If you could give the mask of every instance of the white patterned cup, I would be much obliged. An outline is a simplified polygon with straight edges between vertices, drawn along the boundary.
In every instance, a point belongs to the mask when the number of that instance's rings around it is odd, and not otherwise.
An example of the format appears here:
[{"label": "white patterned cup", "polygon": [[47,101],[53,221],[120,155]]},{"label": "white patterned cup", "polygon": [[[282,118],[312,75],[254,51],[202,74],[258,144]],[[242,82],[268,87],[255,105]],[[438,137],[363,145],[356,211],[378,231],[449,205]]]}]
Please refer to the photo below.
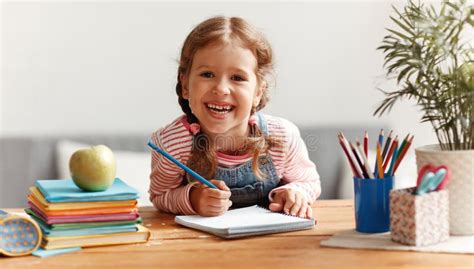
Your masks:
[{"label": "white patterned cup", "polygon": [[435,166],[442,165],[448,166],[451,171],[451,177],[447,185],[449,192],[449,213],[450,233],[453,235],[474,235],[474,150],[442,151],[438,144],[419,147],[415,149],[418,170],[426,164],[430,164]]}]

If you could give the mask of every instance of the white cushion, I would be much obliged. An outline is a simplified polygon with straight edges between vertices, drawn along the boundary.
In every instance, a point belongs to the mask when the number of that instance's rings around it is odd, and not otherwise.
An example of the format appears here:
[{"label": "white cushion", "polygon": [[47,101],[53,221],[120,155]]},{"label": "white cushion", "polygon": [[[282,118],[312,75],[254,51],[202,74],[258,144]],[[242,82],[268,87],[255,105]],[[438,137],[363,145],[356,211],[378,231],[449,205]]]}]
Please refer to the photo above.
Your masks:
[{"label": "white cushion", "polygon": [[[414,152],[408,152],[405,156],[396,171],[394,180],[394,184],[393,188],[396,189],[411,187],[416,185],[417,172],[415,155]],[[354,195],[353,180],[353,176],[352,171],[346,159],[343,159],[344,162],[338,188],[337,193],[339,199],[352,199]],[[376,151],[369,151],[369,158],[368,158],[370,166],[373,172],[374,168]]]},{"label": "white cushion", "polygon": [[[113,150],[117,165],[117,176],[128,184],[136,189],[139,193],[138,205],[142,206],[153,205],[149,200],[148,188],[149,190],[149,178],[151,170],[151,154],[144,152],[122,151],[111,149]],[[57,159],[58,178],[71,178],[69,168],[69,159],[76,150],[90,147],[90,145],[67,140],[63,140],[58,142],[56,147]]]}]

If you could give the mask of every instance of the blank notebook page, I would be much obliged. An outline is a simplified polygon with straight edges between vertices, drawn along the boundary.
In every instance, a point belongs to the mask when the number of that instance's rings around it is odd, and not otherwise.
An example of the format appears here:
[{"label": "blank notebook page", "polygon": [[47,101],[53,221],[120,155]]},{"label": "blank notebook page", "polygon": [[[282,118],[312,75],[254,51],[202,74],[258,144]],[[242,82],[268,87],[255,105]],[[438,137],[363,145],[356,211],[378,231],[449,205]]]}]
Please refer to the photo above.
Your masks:
[{"label": "blank notebook page", "polygon": [[248,207],[230,210],[223,215],[214,217],[203,217],[195,215],[191,216],[180,216],[176,217],[183,221],[201,226],[217,229],[228,229],[226,228],[236,229],[248,227],[280,225],[304,222],[312,221],[312,220],[295,217],[273,212],[267,209],[255,205],[255,206]]}]

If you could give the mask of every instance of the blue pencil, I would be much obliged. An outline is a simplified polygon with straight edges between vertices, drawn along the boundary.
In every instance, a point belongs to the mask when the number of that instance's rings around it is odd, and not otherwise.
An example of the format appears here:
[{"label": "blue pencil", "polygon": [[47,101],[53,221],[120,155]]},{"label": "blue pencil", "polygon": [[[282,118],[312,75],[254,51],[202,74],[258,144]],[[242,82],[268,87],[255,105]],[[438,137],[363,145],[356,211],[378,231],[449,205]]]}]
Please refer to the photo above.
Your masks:
[{"label": "blue pencil", "polygon": [[[384,129],[382,128],[379,134],[378,142],[380,145],[381,148],[383,146],[384,134]],[[377,163],[378,161],[376,156],[375,160],[376,159],[375,163],[374,174],[377,175],[378,173],[378,168]],[[376,146],[377,148],[377,145]]]},{"label": "blue pencil", "polygon": [[211,188],[218,189],[215,185],[210,182],[197,173],[180,162],[163,150],[150,141],[149,140],[148,145],[150,147],[157,152],[161,154],[168,159],[177,165],[191,175],[197,180]]}]

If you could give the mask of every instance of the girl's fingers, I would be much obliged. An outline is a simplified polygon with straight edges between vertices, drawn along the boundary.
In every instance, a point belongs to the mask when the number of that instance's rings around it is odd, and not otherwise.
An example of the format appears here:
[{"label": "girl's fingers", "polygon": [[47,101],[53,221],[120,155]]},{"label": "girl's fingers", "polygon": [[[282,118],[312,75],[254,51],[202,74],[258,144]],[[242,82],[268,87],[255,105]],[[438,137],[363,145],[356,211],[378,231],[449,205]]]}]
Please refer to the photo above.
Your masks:
[{"label": "girl's fingers", "polygon": [[209,214],[214,216],[223,214],[224,213],[231,207],[232,203],[232,201],[228,199],[221,199],[209,197],[208,201],[206,203],[205,207],[205,211]]},{"label": "girl's fingers", "polygon": [[231,192],[229,191],[220,190],[212,189],[209,188],[210,189],[206,190],[207,192],[207,196],[210,197],[218,199],[229,199],[231,195]]},{"label": "girl's fingers", "polygon": [[209,181],[212,183],[221,190],[227,191],[231,191],[230,190],[223,180],[219,180],[213,179]]},{"label": "girl's fingers", "polygon": [[307,213],[308,208],[308,204],[307,203],[303,203],[298,212],[297,211],[297,216],[301,218],[305,218]]},{"label": "girl's fingers", "polygon": [[283,192],[277,192],[274,196],[271,203],[269,205],[269,209],[274,212],[280,212],[283,210],[284,204],[284,196]]},{"label": "girl's fingers", "polygon": [[313,218],[313,215],[311,206],[308,206],[306,214],[306,217],[309,219]]},{"label": "girl's fingers", "polygon": [[290,210],[294,205],[296,201],[296,197],[295,193],[289,190],[287,193],[287,198],[286,196],[285,204],[283,210],[285,214],[290,214]]},{"label": "girl's fingers", "polygon": [[219,207],[217,208],[227,207],[230,200],[226,199],[222,199],[210,198],[207,203],[209,207]]},{"label": "girl's fingers", "polygon": [[290,215],[296,216],[299,212],[300,210],[303,206],[303,199],[302,197],[298,192],[295,196],[295,202],[293,206],[292,206],[290,211]]},{"label": "girl's fingers", "polygon": [[207,209],[208,215],[212,216],[216,216],[221,215],[228,211],[229,207],[233,204],[231,203],[233,202],[229,201],[224,205],[222,206],[208,205]]}]

